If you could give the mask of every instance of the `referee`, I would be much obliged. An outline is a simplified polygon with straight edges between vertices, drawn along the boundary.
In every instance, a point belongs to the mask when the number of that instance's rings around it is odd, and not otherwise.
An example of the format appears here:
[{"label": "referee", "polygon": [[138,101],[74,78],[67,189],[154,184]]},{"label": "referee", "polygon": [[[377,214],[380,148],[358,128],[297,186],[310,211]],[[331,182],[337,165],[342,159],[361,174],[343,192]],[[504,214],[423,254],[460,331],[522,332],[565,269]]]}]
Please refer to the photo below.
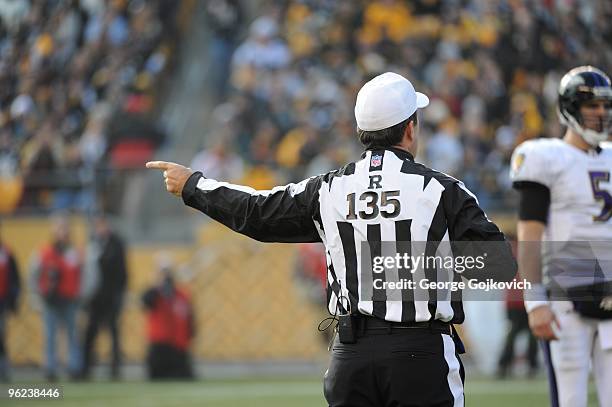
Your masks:
[{"label": "referee", "polygon": [[[355,109],[359,138],[366,150],[360,159],[328,173],[266,191],[260,191],[211,179],[178,164],[160,161],[147,163],[147,168],[162,169],[167,190],[183,199],[185,204],[199,210],[237,232],[263,242],[322,242],[325,246],[328,266],[327,281],[328,310],[338,321],[330,365],[324,380],[324,394],[330,406],[462,406],[464,373],[458,354],[463,348],[451,324],[463,322],[464,316],[461,299],[439,296],[435,290],[393,289],[391,282],[440,281],[440,270],[412,265],[414,270],[388,264],[404,255],[437,254],[440,242],[446,242],[448,248],[458,241],[496,242],[502,250],[493,250],[487,260],[496,265],[497,280],[511,281],[516,271],[516,264],[503,235],[481,210],[475,197],[460,181],[414,162],[418,138],[417,109],[426,107],[430,101],[427,96],[414,90],[413,85],[401,75],[389,72],[378,76],[365,84],[358,93]],[[462,280],[454,268],[451,280]],[[383,271],[373,266],[384,264]],[[473,278],[466,270],[464,277]]]}]

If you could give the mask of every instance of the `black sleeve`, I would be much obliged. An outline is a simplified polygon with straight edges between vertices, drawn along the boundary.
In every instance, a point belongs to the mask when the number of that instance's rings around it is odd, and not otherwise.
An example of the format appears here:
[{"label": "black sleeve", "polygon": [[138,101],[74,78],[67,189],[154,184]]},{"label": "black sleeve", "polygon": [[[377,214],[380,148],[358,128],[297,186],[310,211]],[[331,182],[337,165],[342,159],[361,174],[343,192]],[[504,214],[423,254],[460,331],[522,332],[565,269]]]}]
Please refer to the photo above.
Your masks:
[{"label": "black sleeve", "polygon": [[474,257],[486,255],[484,263],[486,267],[482,270],[474,269],[463,272],[466,278],[484,281],[491,278],[495,281],[511,281],[515,277],[517,270],[517,264],[512,252],[511,247],[504,235],[494,223],[489,220],[484,212],[480,207],[474,195],[459,183],[455,183],[445,189],[443,197],[448,220],[449,234],[454,254]]},{"label": "black sleeve", "polygon": [[496,225],[488,219],[484,212],[480,207],[474,195],[473,195],[459,183],[455,183],[444,190],[444,200],[449,225],[449,234],[451,241],[504,241],[505,237]]},{"label": "black sleeve", "polygon": [[546,186],[537,182],[527,181],[518,181],[513,183],[513,187],[519,191],[519,220],[534,220],[547,224],[548,215],[550,204],[550,189]]},{"label": "black sleeve", "polygon": [[295,184],[290,184],[267,191],[256,191],[250,188],[204,178],[201,173],[196,172],[187,181],[183,189],[182,197],[185,204],[198,210],[237,232],[263,242],[321,242],[320,237],[313,219],[319,213],[318,193],[323,177],[314,177]]}]

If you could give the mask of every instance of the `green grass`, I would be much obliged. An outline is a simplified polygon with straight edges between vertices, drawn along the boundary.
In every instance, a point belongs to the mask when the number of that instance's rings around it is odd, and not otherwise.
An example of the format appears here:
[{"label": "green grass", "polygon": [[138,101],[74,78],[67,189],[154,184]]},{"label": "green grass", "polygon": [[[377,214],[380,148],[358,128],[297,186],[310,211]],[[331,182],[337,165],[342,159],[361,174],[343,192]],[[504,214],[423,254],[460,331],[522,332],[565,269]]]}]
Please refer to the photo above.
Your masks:
[{"label": "green grass", "polygon": [[[60,383],[64,390],[63,400],[48,401],[23,401],[7,400],[5,395],[0,396],[0,405],[5,406],[36,406],[43,405],[79,407],[84,406],[139,407],[186,406],[229,407],[239,406],[258,407],[262,406],[271,407],[289,406],[296,407],[325,406],[322,390],[321,378],[307,377],[309,378],[273,378],[201,381],[197,382],[165,382],[161,383],[133,382]],[[486,406],[505,407],[536,407],[548,405],[547,386],[545,379],[497,381],[489,379],[470,379],[466,386],[466,405],[472,407]],[[596,405],[594,392],[590,391],[590,405]]]}]

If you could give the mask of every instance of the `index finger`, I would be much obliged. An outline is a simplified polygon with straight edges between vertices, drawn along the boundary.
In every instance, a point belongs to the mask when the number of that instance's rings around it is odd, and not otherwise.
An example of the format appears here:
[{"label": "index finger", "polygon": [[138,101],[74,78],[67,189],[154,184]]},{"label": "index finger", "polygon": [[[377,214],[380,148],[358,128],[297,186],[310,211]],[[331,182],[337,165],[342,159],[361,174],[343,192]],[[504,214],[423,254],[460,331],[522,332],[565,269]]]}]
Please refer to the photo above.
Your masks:
[{"label": "index finger", "polygon": [[156,169],[165,170],[169,168],[170,168],[172,163],[164,161],[150,161],[146,163],[146,168],[152,169]]}]

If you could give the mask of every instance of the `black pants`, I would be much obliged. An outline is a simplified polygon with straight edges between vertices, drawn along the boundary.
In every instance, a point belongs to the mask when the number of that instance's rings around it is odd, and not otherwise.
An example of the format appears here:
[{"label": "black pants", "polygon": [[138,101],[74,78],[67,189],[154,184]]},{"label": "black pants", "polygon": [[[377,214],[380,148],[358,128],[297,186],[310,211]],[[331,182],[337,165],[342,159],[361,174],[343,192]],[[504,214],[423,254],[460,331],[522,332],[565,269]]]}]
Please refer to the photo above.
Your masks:
[{"label": "black pants", "polygon": [[86,378],[89,375],[91,367],[94,362],[93,351],[95,340],[99,331],[100,327],[105,326],[109,328],[111,339],[112,358],[111,363],[111,377],[117,378],[119,374],[119,370],[121,362],[121,354],[118,324],[118,318],[120,314],[120,307],[109,304],[105,307],[101,306],[95,306],[90,308],[88,322],[85,334],[83,353],[83,374]]},{"label": "black pants", "polygon": [[508,321],[510,322],[510,328],[507,334],[504,348],[499,361],[499,367],[503,369],[507,368],[511,365],[514,358],[514,346],[516,338],[521,332],[525,331],[528,335],[529,339],[528,348],[528,358],[530,369],[536,369],[538,365],[538,344],[536,339],[531,332],[529,326],[527,313],[522,309],[508,309],[507,312]]},{"label": "black pants", "polygon": [[337,337],[333,346],[330,365],[324,377],[324,395],[330,407],[360,407],[463,406],[463,392],[464,370],[450,335],[433,332],[427,329],[402,329],[394,328],[391,332],[384,330],[368,330],[359,336],[356,344],[341,344]]},{"label": "black pants", "polygon": [[163,344],[151,344],[149,350],[147,358],[148,375],[150,379],[192,379],[194,376],[189,353],[171,346]]}]

